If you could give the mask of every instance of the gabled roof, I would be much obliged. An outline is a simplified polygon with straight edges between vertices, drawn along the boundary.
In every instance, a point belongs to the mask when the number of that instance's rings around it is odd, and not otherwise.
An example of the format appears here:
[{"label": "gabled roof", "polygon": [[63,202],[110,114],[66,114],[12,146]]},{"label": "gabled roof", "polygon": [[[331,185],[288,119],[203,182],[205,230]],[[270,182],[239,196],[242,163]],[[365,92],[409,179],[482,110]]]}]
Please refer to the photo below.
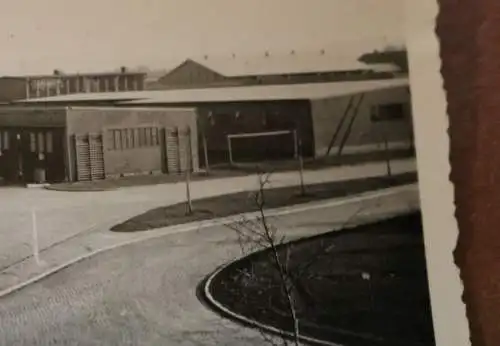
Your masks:
[{"label": "gabled roof", "polygon": [[63,95],[18,101],[15,103],[33,104],[37,103],[92,102],[104,101],[130,105],[135,104],[179,104],[219,102],[258,101],[311,99],[323,99],[344,96],[393,88],[408,87],[409,83],[408,77],[391,79],[359,81],[301,84],[273,85],[261,85],[207,88],[201,89],[184,89],[103,93],[88,93]]},{"label": "gabled roof", "polygon": [[210,73],[216,74],[222,76],[220,77],[224,77],[219,73],[200,63],[192,59],[188,58],[188,59],[184,60],[181,64],[167,72],[161,77],[157,80],[161,83],[163,78],[164,78],[175,72],[175,71],[179,70],[183,68],[190,67],[195,69],[204,70]]}]

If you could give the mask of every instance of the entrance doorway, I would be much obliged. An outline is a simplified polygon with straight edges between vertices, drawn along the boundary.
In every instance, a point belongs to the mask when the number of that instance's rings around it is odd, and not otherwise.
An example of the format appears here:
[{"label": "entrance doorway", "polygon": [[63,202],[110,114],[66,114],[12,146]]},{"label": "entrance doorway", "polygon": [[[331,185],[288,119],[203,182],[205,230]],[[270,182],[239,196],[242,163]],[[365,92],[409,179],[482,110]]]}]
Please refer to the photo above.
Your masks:
[{"label": "entrance doorway", "polygon": [[45,180],[48,182],[60,182],[65,180],[64,147],[64,131],[60,128],[0,128],[0,175],[6,183],[32,183],[36,181],[35,173],[38,168],[45,172]]}]

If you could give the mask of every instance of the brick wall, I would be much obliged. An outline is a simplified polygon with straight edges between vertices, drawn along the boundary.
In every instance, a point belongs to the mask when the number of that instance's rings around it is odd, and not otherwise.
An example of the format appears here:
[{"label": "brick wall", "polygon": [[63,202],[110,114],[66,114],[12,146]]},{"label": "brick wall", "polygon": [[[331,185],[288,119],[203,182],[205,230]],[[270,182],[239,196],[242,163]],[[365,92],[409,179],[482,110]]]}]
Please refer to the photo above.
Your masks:
[{"label": "brick wall", "polygon": [[496,346],[500,342],[500,212],[500,122],[498,118],[500,113],[500,17],[500,2],[492,0],[439,0],[440,9],[437,21],[436,32],[440,40],[440,55],[443,62],[442,72],[448,105],[451,160],[452,166],[451,179],[455,186],[456,215],[459,227],[459,236],[455,255],[456,263],[460,268],[464,286],[464,299],[466,304],[473,346]]}]

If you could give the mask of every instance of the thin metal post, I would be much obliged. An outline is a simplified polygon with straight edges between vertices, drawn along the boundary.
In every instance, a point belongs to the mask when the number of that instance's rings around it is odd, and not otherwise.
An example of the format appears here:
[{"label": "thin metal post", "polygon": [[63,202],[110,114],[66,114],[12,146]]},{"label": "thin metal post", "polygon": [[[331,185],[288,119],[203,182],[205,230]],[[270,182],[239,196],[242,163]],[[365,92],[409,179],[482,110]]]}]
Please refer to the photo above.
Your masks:
[{"label": "thin metal post", "polygon": [[386,161],[387,175],[389,178],[392,177],[392,171],[390,161],[390,156],[388,144],[388,140],[387,135],[385,129],[383,131],[384,142],[384,146],[385,156]]},{"label": "thin metal post", "polygon": [[299,166],[300,184],[301,188],[301,194],[303,197],[306,193],[304,182],[303,169],[302,147],[302,143],[300,138],[298,141],[298,146],[299,150],[298,154]]},{"label": "thin metal post", "polygon": [[33,239],[32,243],[33,251],[34,258],[37,265],[40,266],[41,264],[39,253],[38,235],[37,222],[36,212],[33,208],[31,211],[32,223],[32,235]]},{"label": "thin metal post", "polygon": [[229,160],[231,167],[233,164],[233,158],[232,154],[231,139],[229,135],[227,137],[227,143],[229,156]]},{"label": "thin metal post", "polygon": [[209,165],[208,154],[207,142],[206,137],[204,131],[202,134],[203,148],[204,152],[205,166],[206,172],[208,173],[210,169]]},{"label": "thin metal post", "polygon": [[293,130],[294,149],[294,158],[297,159],[299,155],[298,152],[298,148],[299,144],[298,143],[297,130]]}]

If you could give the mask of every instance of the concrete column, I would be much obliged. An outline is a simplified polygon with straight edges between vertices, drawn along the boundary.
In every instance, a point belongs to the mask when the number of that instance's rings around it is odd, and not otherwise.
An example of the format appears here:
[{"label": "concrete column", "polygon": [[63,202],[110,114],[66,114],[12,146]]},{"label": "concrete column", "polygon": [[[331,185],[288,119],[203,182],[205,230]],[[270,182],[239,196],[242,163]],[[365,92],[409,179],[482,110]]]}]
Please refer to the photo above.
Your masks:
[{"label": "concrete column", "polygon": [[76,88],[75,92],[78,93],[82,92],[80,82],[80,76],[77,76],[76,79]]},{"label": "concrete column", "polygon": [[126,75],[122,76],[122,77],[124,81],[124,88],[127,92],[128,90],[128,77],[129,76]]},{"label": "concrete column", "polygon": [[70,86],[70,80],[68,79],[67,78],[65,82],[66,84],[66,94],[69,94],[71,92],[70,89],[71,91]]},{"label": "concrete column", "polygon": [[106,78],[104,78],[104,91],[107,92],[109,91],[109,80],[106,76]]},{"label": "concrete column", "polygon": [[114,83],[114,91],[119,91],[119,78],[120,77],[116,76],[113,81]]}]

